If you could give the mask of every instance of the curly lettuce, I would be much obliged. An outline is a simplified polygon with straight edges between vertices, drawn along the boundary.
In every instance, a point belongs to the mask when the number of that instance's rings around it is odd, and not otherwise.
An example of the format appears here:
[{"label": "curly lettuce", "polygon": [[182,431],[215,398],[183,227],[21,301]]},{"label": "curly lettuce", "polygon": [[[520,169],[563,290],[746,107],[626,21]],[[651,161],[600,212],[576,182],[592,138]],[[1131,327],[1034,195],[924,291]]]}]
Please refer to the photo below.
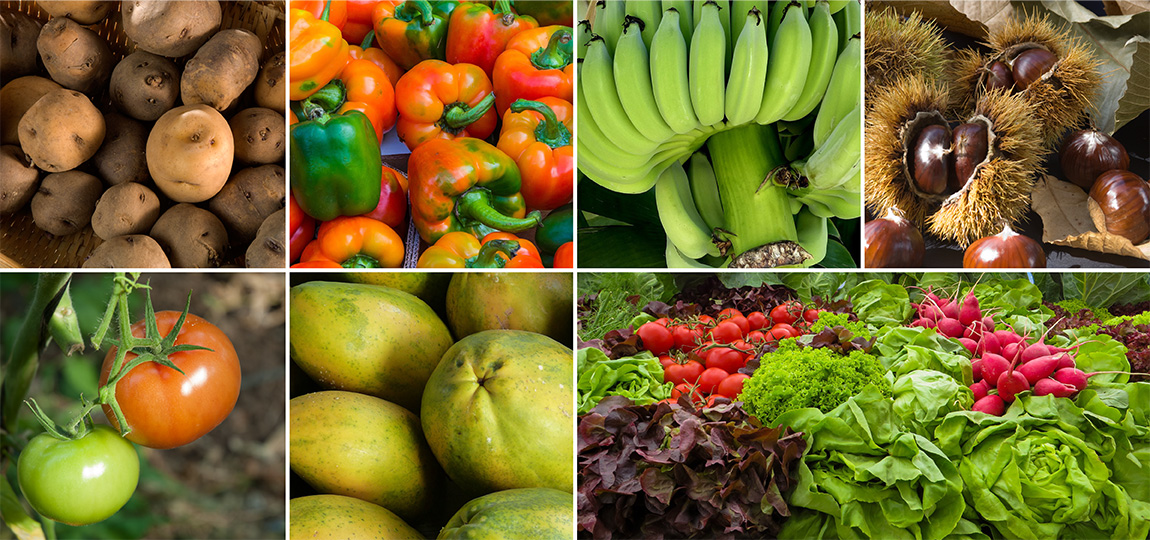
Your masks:
[{"label": "curly lettuce", "polygon": [[647,405],[670,397],[672,383],[663,383],[664,371],[658,359],[649,352],[644,351],[634,356],[611,360],[601,350],[594,348],[584,348],[577,351],[578,387],[578,413],[583,414],[591,410],[606,396],[615,395],[627,397],[637,405]]}]

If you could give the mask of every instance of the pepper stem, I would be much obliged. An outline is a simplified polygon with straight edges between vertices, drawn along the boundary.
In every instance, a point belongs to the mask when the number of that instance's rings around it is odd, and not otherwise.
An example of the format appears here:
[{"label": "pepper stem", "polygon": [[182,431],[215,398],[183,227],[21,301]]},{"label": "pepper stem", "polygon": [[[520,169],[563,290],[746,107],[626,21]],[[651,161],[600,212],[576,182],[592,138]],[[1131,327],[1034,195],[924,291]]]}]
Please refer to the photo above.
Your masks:
[{"label": "pepper stem", "polygon": [[323,11],[321,13],[320,19],[324,21],[328,21],[329,20],[331,0],[326,0],[325,2]]},{"label": "pepper stem", "polygon": [[340,79],[334,79],[318,91],[301,102],[300,106],[305,120],[314,120],[326,114],[336,113],[346,101],[346,87]]},{"label": "pepper stem", "polygon": [[361,44],[361,48],[365,51],[370,47],[373,42],[375,37],[375,33],[374,29],[369,30]]},{"label": "pepper stem", "polygon": [[[520,246],[518,242],[513,240],[508,240],[499,239],[492,240],[482,245],[477,255],[467,260],[467,268],[503,268],[508,260],[517,252]],[[500,254],[504,254],[507,258],[499,257]]]},{"label": "pepper stem", "polygon": [[541,215],[539,211],[533,211],[523,218],[516,218],[503,215],[492,206],[491,195],[489,190],[482,188],[476,188],[463,193],[457,199],[455,209],[457,216],[463,219],[474,221],[486,226],[506,232],[519,232],[537,226],[541,223]]},{"label": "pepper stem", "polygon": [[395,18],[408,22],[413,21],[418,16],[422,25],[428,25],[433,22],[432,9],[430,3],[426,0],[407,0],[401,4],[395,12]]},{"label": "pepper stem", "polygon": [[543,70],[561,70],[571,63],[572,59],[571,43],[572,37],[572,31],[568,28],[562,28],[551,35],[547,47],[534,51],[531,56],[531,62],[536,69]]},{"label": "pepper stem", "polygon": [[446,107],[440,122],[442,126],[454,132],[458,132],[467,126],[477,121],[488,112],[495,102],[495,97],[494,93],[488,93],[482,100],[473,107],[465,103],[461,102],[452,103]]},{"label": "pepper stem", "polygon": [[367,268],[381,268],[381,264],[376,258],[362,254],[356,254],[343,262],[341,266],[344,268],[354,269]]},{"label": "pepper stem", "polygon": [[513,21],[514,14],[511,9],[510,0],[496,0],[495,4],[493,8],[493,13],[498,14],[506,14],[511,16],[512,20],[505,21],[504,24],[509,24]]},{"label": "pepper stem", "polygon": [[517,100],[510,105],[510,110],[517,113],[525,111],[535,111],[544,117],[543,121],[538,124],[535,131],[536,140],[544,143],[553,148],[571,145],[571,133],[563,123],[559,122],[552,108],[541,102],[522,99]]}]

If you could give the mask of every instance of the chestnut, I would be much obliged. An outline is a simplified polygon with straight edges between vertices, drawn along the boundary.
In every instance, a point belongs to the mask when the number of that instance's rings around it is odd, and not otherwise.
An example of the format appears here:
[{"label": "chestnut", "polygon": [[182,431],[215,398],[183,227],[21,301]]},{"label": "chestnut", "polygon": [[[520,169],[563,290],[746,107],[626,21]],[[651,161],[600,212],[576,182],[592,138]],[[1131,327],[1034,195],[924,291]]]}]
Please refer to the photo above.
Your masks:
[{"label": "chestnut", "polygon": [[975,123],[965,123],[956,127],[953,132],[953,173],[954,183],[951,187],[951,191],[957,191],[966,185],[972,176],[976,167],[987,158],[989,144],[987,126],[979,121]]},{"label": "chestnut", "polygon": [[1085,129],[1073,133],[1065,140],[1060,151],[1061,166],[1067,179],[1085,190],[1090,191],[1096,180],[1101,174],[1112,169],[1128,169],[1130,160],[1127,152],[1122,144],[1111,136],[1093,129]]},{"label": "chestnut", "polygon": [[1000,89],[1011,89],[1014,85],[1014,79],[1009,66],[1000,61],[994,61],[988,68],[986,83],[987,90]]},{"label": "chestnut", "polygon": [[1090,191],[1090,196],[1100,207],[1105,217],[1105,224],[1108,232],[1125,237],[1137,246],[1150,236],[1150,185],[1136,174],[1125,170],[1115,169],[1106,172],[1099,176]]},{"label": "chestnut", "polygon": [[1014,58],[1011,69],[1015,85],[1019,90],[1025,90],[1028,86],[1050,70],[1058,60],[1057,56],[1044,48],[1033,48],[1025,51]]},{"label": "chestnut", "polygon": [[913,177],[916,185],[923,192],[934,195],[942,194],[947,189],[950,166],[950,138],[946,128],[941,125],[931,125],[922,129],[917,137],[913,147]]},{"label": "chestnut", "polygon": [[922,266],[925,249],[923,237],[914,224],[904,218],[892,207],[883,218],[874,219],[865,225],[864,234],[864,254],[865,266],[869,268],[917,268]]},{"label": "chestnut", "polygon": [[1041,245],[1036,241],[1026,236],[1016,233],[1009,226],[1005,226],[999,234],[982,238],[971,244],[964,253],[963,262],[963,268],[1046,268],[1046,257]]}]

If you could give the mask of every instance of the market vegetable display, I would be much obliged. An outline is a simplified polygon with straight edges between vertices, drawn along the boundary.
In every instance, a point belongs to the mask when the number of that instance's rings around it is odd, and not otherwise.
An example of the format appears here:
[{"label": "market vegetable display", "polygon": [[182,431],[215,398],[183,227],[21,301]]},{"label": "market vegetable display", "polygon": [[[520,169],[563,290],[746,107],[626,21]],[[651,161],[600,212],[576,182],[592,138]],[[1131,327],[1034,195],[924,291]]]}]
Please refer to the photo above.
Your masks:
[{"label": "market vegetable display", "polygon": [[[581,276],[579,364],[579,536],[603,538],[641,536],[823,538],[1142,538],[1150,532],[1150,493],[1145,490],[1150,425],[1144,344],[1150,334],[1150,279],[1119,274],[1045,274],[1030,281],[1018,275],[981,274],[658,274],[646,282],[625,274]],[[703,399],[713,383],[706,376],[731,348],[742,350],[740,329],[789,319],[810,333],[746,340],[748,357],[739,371],[750,376],[732,396]],[[756,439],[733,432],[716,445],[708,428],[768,431],[767,441],[795,440],[794,448],[741,447]],[[722,482],[757,469],[743,464],[761,457],[773,468],[777,491],[748,489],[768,480]],[[617,291],[633,297],[623,309],[610,302]],[[702,351],[708,352],[704,365],[685,370]],[[690,461],[700,445],[707,461]],[[690,349],[688,362],[675,359]],[[1112,288],[1122,295],[1099,296]]]},{"label": "market vegetable display", "polygon": [[848,223],[860,217],[861,169],[861,4],[857,2],[684,2],[653,6],[650,2],[607,1],[594,3],[592,21],[580,24],[578,54],[582,60],[578,85],[580,172],[605,189],[622,194],[643,194],[654,188],[658,219],[666,236],[665,261],[667,267],[808,267],[824,262],[830,242],[835,259],[827,264],[855,266],[845,242],[831,241],[827,224],[834,218]]}]

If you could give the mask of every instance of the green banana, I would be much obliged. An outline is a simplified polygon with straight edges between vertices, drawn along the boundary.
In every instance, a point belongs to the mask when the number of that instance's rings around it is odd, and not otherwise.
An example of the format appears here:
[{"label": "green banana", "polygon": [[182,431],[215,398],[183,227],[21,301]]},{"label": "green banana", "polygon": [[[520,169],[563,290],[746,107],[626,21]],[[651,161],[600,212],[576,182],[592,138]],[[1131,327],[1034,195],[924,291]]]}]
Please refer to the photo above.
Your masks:
[{"label": "green banana", "polygon": [[784,154],[788,162],[792,162],[800,160],[810,155],[813,150],[813,142],[809,131],[791,136],[784,146]]},{"label": "green banana", "polygon": [[828,0],[830,12],[832,15],[837,13],[845,7],[852,0]]},{"label": "green banana", "polygon": [[697,210],[692,198],[687,174],[681,165],[674,164],[667,167],[662,173],[655,184],[655,196],[658,213],[665,232],[669,240],[688,258],[697,259],[709,254],[715,255],[719,252],[713,240],[711,232]]},{"label": "green banana", "polygon": [[772,0],[769,12],[763,11],[767,18],[768,32],[768,39],[772,41],[777,33],[785,12],[790,0]]},{"label": "green banana", "polygon": [[794,164],[794,169],[808,179],[812,188],[819,189],[834,189],[850,178],[851,169],[860,163],[862,136],[862,104],[860,103],[836,126],[826,143],[809,156],[806,161]]},{"label": "green banana", "polygon": [[653,186],[666,168],[683,162],[693,151],[690,147],[668,150],[653,159],[648,165],[645,173],[631,172],[624,174],[610,165],[595,159],[585,159],[581,155],[579,162],[580,171],[597,183],[609,190],[626,194],[634,194],[646,192]]},{"label": "green banana", "polygon": [[659,2],[648,0],[626,0],[625,5],[625,12],[627,16],[636,18],[642,21],[644,25],[642,29],[642,37],[645,47],[649,48],[654,34],[659,25],[663,10]]},{"label": "green banana", "polygon": [[690,46],[689,71],[689,81],[691,101],[698,120],[704,126],[716,125],[723,121],[724,113],[724,93],[726,81],[724,63],[727,38],[719,19],[719,5],[710,0],[703,6]]},{"label": "green banana", "polygon": [[734,52],[731,72],[726,85],[725,96],[725,113],[728,124],[735,126],[747,123],[753,120],[759,111],[766,79],[768,60],[768,48],[766,30],[761,14],[758,9],[753,7],[747,13]]},{"label": "green banana", "polygon": [[680,31],[680,20],[685,16],[676,9],[668,9],[664,13],[652,42],[649,58],[651,85],[657,106],[666,124],[677,133],[685,133],[700,127],[691,100],[688,67],[688,50],[684,36]]},{"label": "green banana", "polygon": [[687,172],[691,191],[697,210],[710,230],[724,227],[725,222],[723,214],[722,202],[719,193],[716,176],[709,160],[704,153],[695,153],[690,158],[687,164]]},{"label": "green banana", "polygon": [[594,33],[602,37],[607,45],[608,53],[613,54],[618,40],[622,33],[625,16],[625,5],[623,0],[597,0],[595,8],[596,14],[593,25]]},{"label": "green banana", "polygon": [[693,7],[693,17],[697,27],[701,19],[702,7],[709,2],[714,2],[719,8],[718,17],[723,30],[723,34],[726,39],[725,56],[725,63],[724,65],[725,75],[730,72],[731,66],[731,56],[734,40],[738,36],[733,36],[729,33],[730,23],[730,0],[695,0]]},{"label": "green banana", "polygon": [[777,32],[770,39],[770,50],[775,52],[769,64],[761,106],[754,120],[760,124],[770,124],[776,122],[793,107],[800,97],[807,77],[812,48],[810,27],[804,15],[802,6],[796,1],[792,1],[782,8],[786,11]]},{"label": "green banana", "polygon": [[[849,190],[841,188],[835,189],[818,189],[806,188],[800,193],[792,193],[792,200],[798,201],[811,211],[815,215],[828,218],[835,217],[842,219],[855,219],[861,216],[862,212],[861,194],[857,189]],[[856,182],[861,182],[861,169],[858,170],[853,178],[844,185]]]},{"label": "green banana", "polygon": [[794,121],[802,118],[814,110],[824,98],[838,55],[838,36],[834,21],[829,11],[829,6],[825,0],[818,0],[809,20],[812,42],[810,62],[804,87],[798,100],[788,113],[783,116],[783,120]]},{"label": "green banana", "polygon": [[825,256],[828,238],[827,226],[826,222],[827,218],[814,215],[809,209],[805,208],[795,216],[796,227],[798,238],[797,243],[810,254],[811,258],[803,262],[801,266],[807,268],[811,267],[822,261]]},{"label": "green banana", "polygon": [[613,73],[618,97],[628,117],[637,130],[652,141],[661,142],[671,138],[676,134],[663,119],[653,93],[648,53],[640,32],[645,23],[640,19],[628,16],[614,54]]},{"label": "green banana", "polygon": [[839,36],[839,53],[845,48],[848,39],[853,35],[861,33],[863,24],[862,6],[859,0],[847,0],[845,7],[837,12],[833,9],[834,2],[832,2],[832,9],[833,17],[835,21]]},{"label": "green banana", "polygon": [[669,269],[693,268],[708,269],[714,268],[713,267],[698,260],[687,257],[676,247],[672,241],[668,238],[665,252],[667,267]]},{"label": "green banana", "polygon": [[587,45],[593,35],[590,21],[584,20],[578,23],[576,38],[576,52],[578,60],[582,60],[584,58]]},{"label": "green banana", "polygon": [[763,27],[765,32],[770,3],[768,0],[731,0],[730,17],[731,21],[729,31],[736,43],[741,34],[743,27],[748,21],[746,14],[753,8],[758,9],[764,26]]},{"label": "green banana", "polygon": [[680,30],[680,34],[689,47],[690,39],[693,33],[694,25],[693,9],[691,0],[661,0],[661,7],[665,18],[667,9],[674,9],[678,14],[677,18]]},{"label": "green banana", "polygon": [[586,56],[581,65],[578,81],[584,96],[587,100],[587,108],[605,136],[622,150],[633,154],[642,155],[654,153],[659,143],[646,137],[632,124],[624,109],[617,92],[613,71],[613,62],[604,39],[596,34],[588,44]]},{"label": "green banana", "polygon": [[862,57],[862,47],[861,38],[854,34],[848,41],[847,45],[839,55],[830,79],[827,92],[820,106],[813,128],[813,137],[816,149],[822,147],[837,124],[859,104],[861,95]]}]

